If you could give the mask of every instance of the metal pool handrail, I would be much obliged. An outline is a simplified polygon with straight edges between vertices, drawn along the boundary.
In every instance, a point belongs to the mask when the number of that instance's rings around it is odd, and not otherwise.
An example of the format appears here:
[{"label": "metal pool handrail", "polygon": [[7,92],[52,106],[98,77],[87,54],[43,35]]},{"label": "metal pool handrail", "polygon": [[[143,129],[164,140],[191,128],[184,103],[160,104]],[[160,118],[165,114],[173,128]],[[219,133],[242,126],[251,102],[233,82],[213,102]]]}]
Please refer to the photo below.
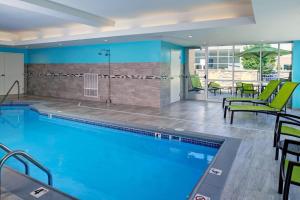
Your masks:
[{"label": "metal pool handrail", "polygon": [[[33,159],[30,155],[23,151],[17,150],[16,151],[12,151],[5,155],[0,161],[0,189],[1,187],[1,174],[4,165],[7,160],[12,157],[19,156],[23,157],[24,158],[46,173],[48,178],[48,185],[52,186],[53,184],[52,180],[52,176],[49,169],[48,169],[41,164],[37,161]],[[1,189],[0,192],[1,194]]]},{"label": "metal pool handrail", "polygon": [[[25,174],[28,175],[29,175],[29,168],[28,163],[23,160],[17,156],[14,156],[14,158],[21,162],[24,166],[25,168]],[[7,153],[12,152],[12,150],[8,148],[8,147],[2,144],[0,144],[0,148],[6,152]]]},{"label": "metal pool handrail", "polygon": [[2,99],[1,98],[0,104],[2,104],[6,99],[16,84],[17,84],[18,88],[17,86],[18,90],[18,101],[20,97],[20,84],[18,80],[16,80],[12,85],[8,91]]}]

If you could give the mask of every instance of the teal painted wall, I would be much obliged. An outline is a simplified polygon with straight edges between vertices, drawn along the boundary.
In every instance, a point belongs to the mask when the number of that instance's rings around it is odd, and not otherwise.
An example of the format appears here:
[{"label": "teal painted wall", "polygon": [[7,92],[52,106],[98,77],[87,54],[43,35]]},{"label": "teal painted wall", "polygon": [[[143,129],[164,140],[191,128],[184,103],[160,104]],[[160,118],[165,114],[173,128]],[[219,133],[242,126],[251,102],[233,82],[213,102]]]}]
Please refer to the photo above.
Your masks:
[{"label": "teal painted wall", "polygon": [[184,55],[185,52],[183,47],[170,43],[157,40],[151,41],[145,41],[122,43],[103,44],[91,45],[76,46],[58,47],[50,48],[28,49],[24,49],[5,47],[0,47],[0,52],[5,52],[24,53],[24,62],[31,64],[56,64],[79,63],[107,63],[107,57],[98,55],[99,52],[103,49],[111,49],[111,62],[114,63],[146,62],[170,62],[171,58],[171,50],[180,50],[182,53],[182,63],[184,63],[185,56]]},{"label": "teal painted wall", "polygon": [[181,46],[176,45],[171,43],[165,42],[162,41],[161,46],[161,62],[166,63],[170,63],[171,61],[171,51],[173,50],[177,50],[181,51],[181,61],[183,65],[185,62],[185,48]]},{"label": "teal painted wall", "polygon": [[9,47],[0,47],[0,52],[4,52],[19,53],[23,53],[24,55],[24,63],[28,63],[28,50],[26,49],[11,48]]},{"label": "teal painted wall", "polygon": [[[293,62],[292,76],[292,80],[296,82],[300,82],[300,41],[294,41],[293,44],[293,53],[292,57],[293,61],[292,64]],[[293,108],[300,108],[300,86],[298,86],[298,87],[294,93],[293,96]]]},{"label": "teal painted wall", "polygon": [[161,58],[160,52],[161,46],[161,41],[142,41],[140,42],[117,43],[107,44],[76,46],[60,47],[50,48],[34,49],[30,50],[28,55],[29,59],[29,63],[33,64],[44,63],[53,64],[76,63],[103,63],[107,62],[107,57],[103,56],[99,56],[98,53],[103,49],[111,49],[111,62],[114,63],[146,62],[160,62]]}]

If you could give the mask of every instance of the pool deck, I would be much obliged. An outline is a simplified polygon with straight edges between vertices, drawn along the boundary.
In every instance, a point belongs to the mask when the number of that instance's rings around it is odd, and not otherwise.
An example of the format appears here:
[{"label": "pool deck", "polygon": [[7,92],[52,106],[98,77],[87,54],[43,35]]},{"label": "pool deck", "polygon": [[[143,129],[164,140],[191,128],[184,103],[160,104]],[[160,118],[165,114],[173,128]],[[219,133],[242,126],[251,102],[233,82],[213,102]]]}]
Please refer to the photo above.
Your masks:
[{"label": "pool deck", "polygon": [[[83,102],[69,100],[37,97],[30,96],[22,99],[34,103],[34,107],[44,112],[58,113],[73,117],[77,117],[95,120],[134,125],[164,128],[169,129],[179,129],[213,135],[237,138],[242,140],[234,162],[224,188],[221,198],[225,200],[251,199],[281,199],[281,195],[277,193],[278,178],[279,172],[279,161],[274,161],[274,156],[275,152],[272,146],[274,122],[274,117],[261,114],[257,115],[250,113],[237,113],[235,117],[234,124],[230,125],[228,120],[223,120],[223,112],[221,107],[221,103],[194,101],[183,101],[169,105],[160,110],[151,108],[121,105],[108,105],[100,103],[90,102]],[[300,191],[297,187],[291,185],[290,195],[290,199],[299,199]],[[289,111],[291,112],[300,114],[300,111]]]},{"label": "pool deck", "polygon": [[[0,199],[5,200],[34,200],[38,199],[43,200],[78,200],[73,197],[59,191],[43,183],[22,174],[10,168],[4,167],[2,174],[2,179],[5,180],[1,188],[1,192]],[[44,193],[40,191],[47,191]],[[32,196],[35,194],[36,196]]]}]

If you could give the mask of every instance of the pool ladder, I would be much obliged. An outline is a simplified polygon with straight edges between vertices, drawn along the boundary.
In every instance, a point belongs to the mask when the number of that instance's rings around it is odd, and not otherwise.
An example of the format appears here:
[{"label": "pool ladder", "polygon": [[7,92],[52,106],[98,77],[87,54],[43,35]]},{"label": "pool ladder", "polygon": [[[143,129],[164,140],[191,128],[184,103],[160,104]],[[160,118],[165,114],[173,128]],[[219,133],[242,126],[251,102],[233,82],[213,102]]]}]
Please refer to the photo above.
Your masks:
[{"label": "pool ladder", "polygon": [[18,90],[17,97],[19,101],[20,97],[20,84],[18,80],[16,80],[9,89],[8,91],[3,97],[0,101],[0,104],[3,104],[11,92],[14,87],[15,87],[16,84],[17,86],[17,92]]},{"label": "pool ladder", "polygon": [[[0,143],[0,148],[6,152],[5,156],[2,157],[0,161],[0,189],[1,187],[1,182],[2,184],[1,177],[3,167],[7,160],[8,160],[12,157],[14,158],[24,165],[25,169],[25,174],[29,176],[30,174],[29,170],[29,166],[27,162],[25,161],[28,161],[37,167],[41,170],[46,173],[48,180],[48,185],[51,186],[53,185],[52,176],[50,172],[50,170],[45,167],[40,163],[34,159],[30,155],[23,151],[17,150],[13,151],[6,146]],[[0,190],[0,196],[1,194],[1,188]]]}]

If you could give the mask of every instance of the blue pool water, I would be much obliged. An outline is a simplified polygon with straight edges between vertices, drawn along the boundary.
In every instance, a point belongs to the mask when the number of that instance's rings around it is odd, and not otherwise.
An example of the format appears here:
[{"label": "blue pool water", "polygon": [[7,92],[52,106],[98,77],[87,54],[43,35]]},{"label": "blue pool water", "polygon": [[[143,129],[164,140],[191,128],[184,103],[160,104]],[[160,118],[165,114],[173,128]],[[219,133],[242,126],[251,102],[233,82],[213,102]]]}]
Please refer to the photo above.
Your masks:
[{"label": "blue pool water", "polygon": [[[2,106],[0,120],[0,142],[13,149],[24,150],[50,169],[53,175],[54,187],[83,200],[154,200],[166,199],[179,200],[185,199],[199,180],[216,154],[218,149],[205,146],[189,144],[175,141],[163,140],[119,130],[80,123],[41,115],[25,106]],[[46,176],[35,168],[31,166],[31,174],[39,180],[46,181]],[[14,163],[12,158],[9,165],[23,172],[22,165]]]}]

